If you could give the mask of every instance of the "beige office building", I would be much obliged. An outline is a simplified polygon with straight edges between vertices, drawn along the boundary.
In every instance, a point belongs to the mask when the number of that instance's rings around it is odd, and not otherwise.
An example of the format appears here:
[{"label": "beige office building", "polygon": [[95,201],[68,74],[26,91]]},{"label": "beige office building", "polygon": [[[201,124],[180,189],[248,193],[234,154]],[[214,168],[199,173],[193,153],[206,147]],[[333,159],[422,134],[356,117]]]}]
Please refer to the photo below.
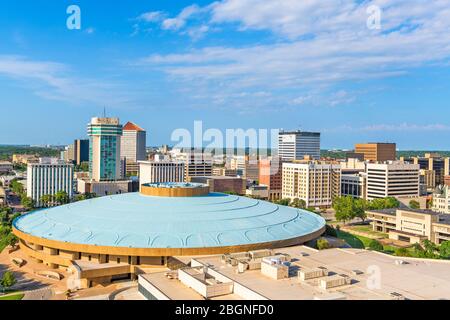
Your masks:
[{"label": "beige office building", "polygon": [[139,169],[138,161],[142,161],[146,160],[146,131],[137,125],[131,122],[129,122],[123,126],[123,134],[121,140],[121,159],[126,158],[126,169],[127,173],[137,173]]},{"label": "beige office building", "polygon": [[335,163],[316,161],[303,161],[291,163],[283,163],[282,170],[282,199],[293,199],[297,198],[305,201],[307,207],[331,207],[333,198],[340,196],[341,190],[341,173],[340,165]]},{"label": "beige office building", "polygon": [[448,186],[440,186],[434,191],[433,196],[433,209],[434,211],[446,214],[450,214],[450,187]]},{"label": "beige office building", "polygon": [[393,197],[417,197],[420,195],[419,184],[420,180],[419,175],[419,165],[410,164],[398,161],[380,164],[372,163],[367,164],[366,199],[371,200],[378,198]]},{"label": "beige office building", "polygon": [[437,213],[433,211],[427,210],[399,209],[389,209],[385,210],[375,210],[366,212],[368,219],[372,220],[372,226],[374,231],[388,233],[390,239],[413,243],[419,243],[424,240],[429,240],[437,244],[450,240],[450,216]]},{"label": "beige office building", "polygon": [[392,161],[396,160],[396,143],[368,143],[364,144],[355,144],[355,154],[364,154],[364,160],[378,162],[388,161]]},{"label": "beige office building", "polygon": [[241,173],[243,177],[249,180],[255,181],[259,181],[259,161],[256,156],[236,156],[231,159],[230,164],[231,169]]}]

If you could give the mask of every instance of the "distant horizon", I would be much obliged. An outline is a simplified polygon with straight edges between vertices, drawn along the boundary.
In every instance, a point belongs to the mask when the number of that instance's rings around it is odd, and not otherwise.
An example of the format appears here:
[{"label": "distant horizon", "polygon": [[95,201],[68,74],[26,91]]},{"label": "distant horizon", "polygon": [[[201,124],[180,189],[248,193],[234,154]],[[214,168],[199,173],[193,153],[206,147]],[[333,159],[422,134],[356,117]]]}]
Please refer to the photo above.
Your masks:
[{"label": "distant horizon", "polygon": [[[40,144],[35,145],[25,144],[1,144],[0,142],[0,147],[19,147],[40,148],[65,147],[71,144],[46,144],[38,145]],[[441,150],[435,149],[397,149],[396,152],[428,152],[433,153],[446,152],[450,152],[450,150],[440,149]],[[321,147],[321,151],[326,151],[330,152],[335,151],[339,152],[351,151],[355,148],[333,148]],[[145,148],[160,148],[163,144],[159,145],[153,146],[149,145]],[[272,150],[272,148],[258,148],[258,150]],[[236,150],[247,149],[245,148],[233,148]],[[173,148],[173,146],[167,144],[169,148]],[[232,149],[230,148],[223,148],[226,149]],[[211,149],[213,148],[208,148]]]}]

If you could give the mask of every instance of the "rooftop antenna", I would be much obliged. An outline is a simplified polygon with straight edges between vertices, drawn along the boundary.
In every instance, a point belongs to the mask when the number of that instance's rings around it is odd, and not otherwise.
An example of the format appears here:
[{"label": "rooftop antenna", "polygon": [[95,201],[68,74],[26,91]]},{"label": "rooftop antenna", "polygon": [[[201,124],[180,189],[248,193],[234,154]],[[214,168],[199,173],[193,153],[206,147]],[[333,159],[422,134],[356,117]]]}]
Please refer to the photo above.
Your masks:
[{"label": "rooftop antenna", "polygon": [[103,117],[106,118],[106,106],[104,106]]}]

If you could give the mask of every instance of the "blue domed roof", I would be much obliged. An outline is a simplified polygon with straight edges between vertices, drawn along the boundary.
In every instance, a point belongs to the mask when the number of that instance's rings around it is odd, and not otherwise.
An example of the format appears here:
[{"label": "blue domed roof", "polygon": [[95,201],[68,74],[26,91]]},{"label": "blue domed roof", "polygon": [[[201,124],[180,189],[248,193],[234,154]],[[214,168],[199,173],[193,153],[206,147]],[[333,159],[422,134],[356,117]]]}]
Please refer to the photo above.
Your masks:
[{"label": "blue domed roof", "polygon": [[252,244],[292,239],[310,234],[323,228],[326,222],[322,217],[310,212],[273,204],[269,202],[231,195],[213,193],[206,196],[176,198],[147,196],[137,193],[126,194],[97,198],[48,209],[39,210],[18,218],[13,225],[20,231],[35,236],[52,240],[82,244],[138,248],[194,248],[219,247]]}]

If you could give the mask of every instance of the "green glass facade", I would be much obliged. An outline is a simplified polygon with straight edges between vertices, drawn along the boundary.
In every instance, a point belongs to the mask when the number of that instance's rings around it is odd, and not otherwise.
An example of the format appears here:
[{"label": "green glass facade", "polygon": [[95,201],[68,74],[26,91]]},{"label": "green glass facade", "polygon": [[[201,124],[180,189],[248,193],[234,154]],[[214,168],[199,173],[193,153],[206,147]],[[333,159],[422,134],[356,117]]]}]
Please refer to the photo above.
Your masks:
[{"label": "green glass facade", "polygon": [[[94,155],[99,155],[99,159],[100,181],[121,179],[117,174],[117,167],[120,166],[120,144],[120,138],[122,135],[122,125],[96,124],[90,124],[88,127],[88,135],[90,136],[89,157],[89,165],[90,177],[93,178]],[[101,147],[99,151],[93,149],[97,146]],[[94,143],[94,139],[96,139],[98,143]]]}]

